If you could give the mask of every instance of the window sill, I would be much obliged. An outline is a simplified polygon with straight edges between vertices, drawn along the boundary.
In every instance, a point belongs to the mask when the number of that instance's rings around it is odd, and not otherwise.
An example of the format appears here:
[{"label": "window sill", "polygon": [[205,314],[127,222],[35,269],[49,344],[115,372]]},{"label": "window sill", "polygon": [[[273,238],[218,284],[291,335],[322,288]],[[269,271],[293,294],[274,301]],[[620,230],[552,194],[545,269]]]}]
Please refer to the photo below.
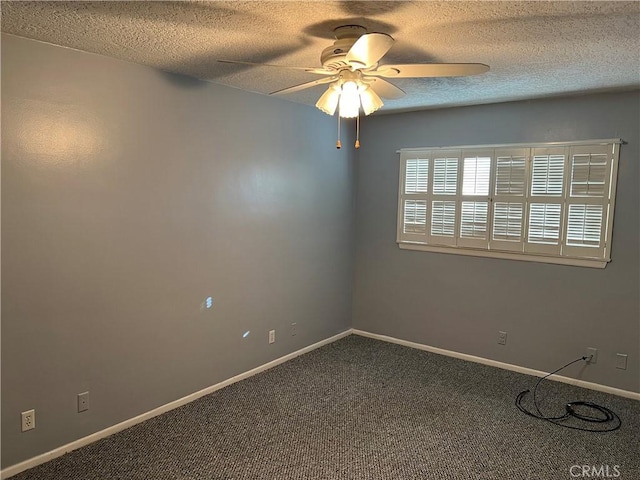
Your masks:
[{"label": "window sill", "polygon": [[429,245],[416,243],[398,242],[399,248],[401,249],[460,255],[504,259],[522,261],[545,263],[604,269],[611,259],[590,259],[570,257],[554,257],[541,255],[514,253],[499,251],[478,250],[469,248],[451,247]]}]

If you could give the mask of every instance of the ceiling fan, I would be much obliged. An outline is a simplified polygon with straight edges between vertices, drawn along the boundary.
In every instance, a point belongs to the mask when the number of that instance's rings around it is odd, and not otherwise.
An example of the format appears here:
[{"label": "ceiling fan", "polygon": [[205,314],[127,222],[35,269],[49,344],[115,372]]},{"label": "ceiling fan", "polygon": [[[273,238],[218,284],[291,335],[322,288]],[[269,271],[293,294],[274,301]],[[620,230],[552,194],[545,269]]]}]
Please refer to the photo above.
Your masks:
[{"label": "ceiling fan", "polygon": [[[489,70],[489,66],[479,63],[401,64],[382,65],[378,63],[394,44],[395,40],[390,35],[383,33],[367,33],[366,28],[358,25],[344,25],[333,30],[336,40],[331,46],[324,49],[321,55],[322,67],[294,67],[227,60],[217,60],[224,63],[252,65],[297,70],[324,76],[322,78],[272,92],[272,96],[292,93],[323,84],[329,84],[329,87],[316,103],[317,108],[332,116],[338,110],[338,119],[359,117],[361,107],[364,114],[369,115],[384,106],[381,98],[396,99],[403,97],[405,92],[384,78],[420,78],[466,76],[484,73]],[[360,147],[357,139],[356,148]]]}]

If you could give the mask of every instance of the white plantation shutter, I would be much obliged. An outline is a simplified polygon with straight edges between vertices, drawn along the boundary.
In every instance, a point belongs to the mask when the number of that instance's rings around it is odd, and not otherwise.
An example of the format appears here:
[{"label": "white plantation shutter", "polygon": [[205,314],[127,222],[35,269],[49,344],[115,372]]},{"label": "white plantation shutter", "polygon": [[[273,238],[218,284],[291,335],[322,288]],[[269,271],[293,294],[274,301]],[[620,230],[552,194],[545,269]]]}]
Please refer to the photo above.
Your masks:
[{"label": "white plantation shutter", "polygon": [[489,216],[489,206],[490,200],[489,196],[491,179],[491,168],[493,150],[463,152],[462,171],[462,185],[460,223],[458,245],[477,248],[488,248],[489,238],[488,234]]},{"label": "white plantation shutter", "polygon": [[458,201],[460,157],[460,151],[434,151],[433,156],[433,186],[431,196],[431,220],[428,240],[430,244],[447,245],[456,245],[456,226],[458,222]]},{"label": "white plantation shutter", "polygon": [[540,203],[530,203],[529,217],[528,242],[547,245],[559,245],[560,234],[561,216],[562,204]]},{"label": "white plantation shutter", "polygon": [[399,216],[402,220],[399,225],[398,238],[403,241],[426,243],[427,233],[427,225],[429,178],[430,157],[423,152],[404,152],[401,156],[401,172],[400,183],[401,201],[399,207]]},{"label": "white plantation shutter", "polygon": [[415,233],[424,235],[426,232],[426,200],[405,200],[404,217],[404,233]]},{"label": "white plantation shutter", "polygon": [[566,155],[562,152],[548,152],[552,149],[534,149],[533,154],[533,166],[531,196],[562,196],[564,187],[563,182]]},{"label": "white plantation shutter", "polygon": [[493,193],[493,226],[490,241],[490,249],[497,250],[523,252],[524,246],[525,224],[525,204],[527,192],[529,165],[528,159],[530,149],[504,149],[495,149],[494,157],[495,185]]},{"label": "white plantation shutter", "polygon": [[531,180],[528,219],[528,232],[525,244],[525,252],[559,255],[561,253],[562,223],[565,188],[565,172],[567,164],[568,149],[564,147],[554,147],[550,148],[534,148],[531,152]]},{"label": "white plantation shutter", "polygon": [[405,187],[405,193],[408,194],[427,193],[428,189],[428,175],[429,159],[407,159],[406,162]]},{"label": "white plantation shutter", "polygon": [[609,245],[611,240],[619,145],[619,140],[529,146],[517,144],[487,148],[473,147],[402,150],[398,213],[398,243],[412,246],[403,248],[548,262],[603,267],[609,260]]},{"label": "white plantation shutter", "polygon": [[565,244],[565,254],[571,255],[600,258],[605,255],[605,239],[609,208],[609,188],[611,176],[611,162],[613,150],[610,145],[596,145],[592,146],[573,146],[570,151],[569,182],[567,225]]},{"label": "white plantation shutter", "polygon": [[[595,147],[590,148],[586,151],[580,152],[586,149],[584,147],[580,149],[574,148],[571,155],[571,172],[570,195],[573,197],[595,197],[600,198],[604,197],[606,190],[608,177],[607,173],[609,164],[609,157],[606,151],[599,153],[592,151]],[[603,146],[597,149],[602,150]]]},{"label": "white plantation shutter", "polygon": [[464,155],[463,172],[463,187],[462,196],[468,196],[478,195],[481,196],[488,196],[489,190],[491,163],[491,152],[486,152],[477,156],[471,156]]},{"label": "white plantation shutter", "polygon": [[[476,202],[462,201],[461,206],[460,239],[466,241],[469,239],[480,240],[480,244],[486,244],[487,236],[488,212],[488,202]],[[460,245],[464,244],[461,240]]]},{"label": "white plantation shutter", "polygon": [[445,152],[445,156],[437,155],[434,160],[434,170],[433,193],[436,195],[457,195],[458,164],[459,160],[459,155],[453,156],[453,153],[449,153],[447,157]]},{"label": "white plantation shutter", "polygon": [[603,223],[603,205],[595,205],[570,204],[568,208],[567,246],[600,247],[602,243]]},{"label": "white plantation shutter", "polygon": [[455,231],[455,221],[456,201],[443,201],[433,200],[432,205],[431,236],[449,237],[453,238]]},{"label": "white plantation shutter", "polygon": [[[519,202],[504,202],[494,201],[492,245],[495,249],[515,250],[522,251],[523,227],[523,203]],[[497,242],[509,242],[514,245],[512,249],[505,245],[501,245]]]},{"label": "white plantation shutter", "polygon": [[524,198],[526,191],[527,163],[528,149],[496,149],[495,153],[496,163],[495,171],[496,169],[495,196],[516,196]]}]

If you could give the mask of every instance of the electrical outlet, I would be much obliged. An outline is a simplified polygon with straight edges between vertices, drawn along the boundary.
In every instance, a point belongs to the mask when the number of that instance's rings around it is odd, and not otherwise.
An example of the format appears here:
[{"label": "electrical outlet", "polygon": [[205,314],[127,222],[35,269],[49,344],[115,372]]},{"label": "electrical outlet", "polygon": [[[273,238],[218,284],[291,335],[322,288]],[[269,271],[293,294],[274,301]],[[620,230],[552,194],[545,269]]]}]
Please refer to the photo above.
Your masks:
[{"label": "electrical outlet", "polygon": [[627,363],[628,355],[626,354],[617,353],[616,356],[616,368],[624,370],[628,369],[627,368]]},{"label": "electrical outlet", "polygon": [[291,322],[291,336],[296,336],[297,334],[297,322],[293,322],[292,324]]},{"label": "electrical outlet", "polygon": [[89,392],[87,391],[88,392],[84,392],[77,395],[77,409],[78,413],[86,411],[89,409]]},{"label": "electrical outlet", "polygon": [[32,410],[25,411],[21,413],[21,432],[25,432],[29,430],[35,429],[36,425],[35,409],[30,409]]},{"label": "electrical outlet", "polygon": [[586,361],[588,362],[586,363],[592,364],[596,364],[597,362],[597,349],[592,347],[588,347],[585,356],[587,357],[591,357],[591,359]]},{"label": "electrical outlet", "polygon": [[275,343],[276,339],[275,334],[275,330],[270,330],[269,333],[269,344],[271,344]]},{"label": "electrical outlet", "polygon": [[501,345],[506,345],[507,341],[507,332],[501,331],[499,331],[498,336],[498,344]]}]

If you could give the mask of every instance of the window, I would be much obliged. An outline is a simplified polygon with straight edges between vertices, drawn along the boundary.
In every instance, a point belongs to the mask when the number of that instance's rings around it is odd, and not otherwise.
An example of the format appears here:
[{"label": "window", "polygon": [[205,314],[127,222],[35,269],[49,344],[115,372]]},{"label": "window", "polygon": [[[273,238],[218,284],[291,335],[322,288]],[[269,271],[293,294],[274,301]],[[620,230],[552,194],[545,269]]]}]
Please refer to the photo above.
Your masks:
[{"label": "window", "polygon": [[579,142],[527,145],[518,144],[490,146],[405,149],[400,151],[400,185],[397,240],[401,248],[587,266],[604,268],[609,261],[617,169],[620,139]]}]

